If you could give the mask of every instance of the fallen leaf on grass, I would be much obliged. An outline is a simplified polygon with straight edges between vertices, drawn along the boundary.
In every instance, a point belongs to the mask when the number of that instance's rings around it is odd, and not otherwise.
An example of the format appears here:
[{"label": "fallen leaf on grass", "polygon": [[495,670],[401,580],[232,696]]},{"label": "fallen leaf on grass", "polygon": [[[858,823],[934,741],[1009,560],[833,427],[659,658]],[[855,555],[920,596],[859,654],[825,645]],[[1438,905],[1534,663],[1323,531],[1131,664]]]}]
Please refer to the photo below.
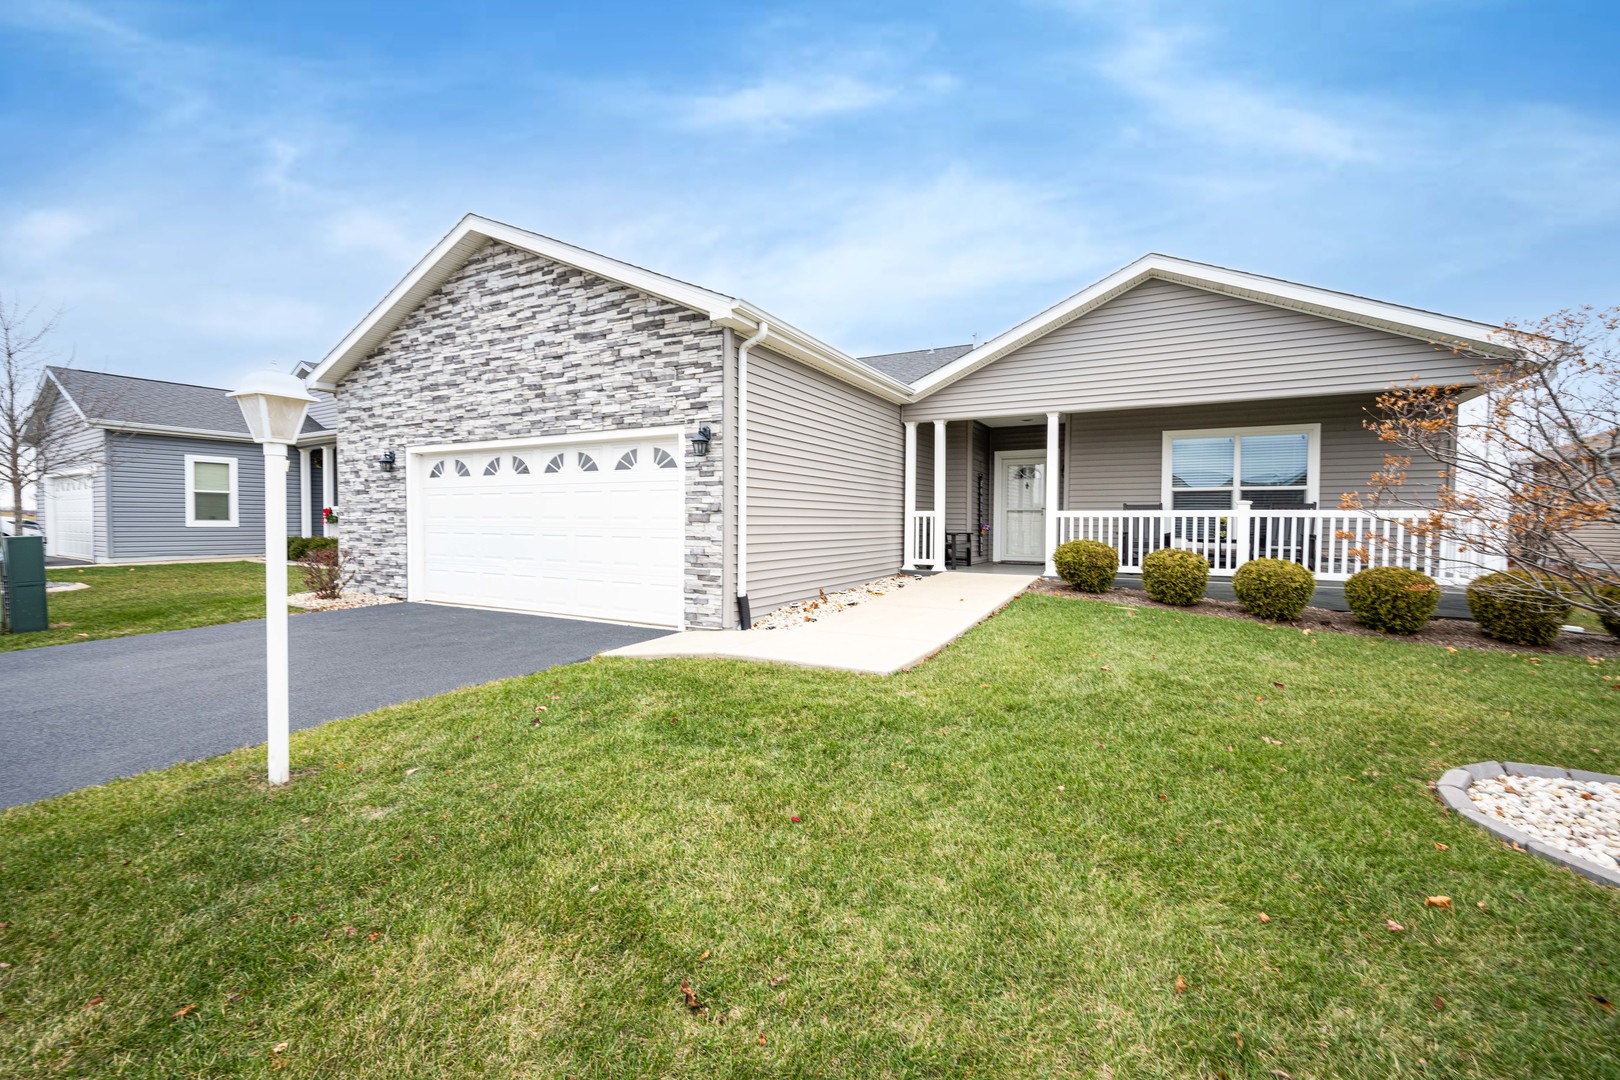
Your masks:
[{"label": "fallen leaf on grass", "polygon": [[1440,851],[1445,851],[1449,850],[1449,846],[1443,843],[1435,842],[1434,847]]},{"label": "fallen leaf on grass", "polygon": [[1405,930],[1405,927],[1394,919],[1386,919],[1386,928],[1392,932],[1401,932]]},{"label": "fallen leaf on grass", "polygon": [[1436,1011],[1442,1011],[1445,1009],[1446,1005],[1444,998],[1437,994],[1433,998],[1432,1004]]},{"label": "fallen leaf on grass", "polygon": [[184,1005],[172,1015],[172,1019],[180,1019],[199,1008],[195,1003]]},{"label": "fallen leaf on grass", "polygon": [[288,1048],[290,1044],[288,1041],[282,1041],[277,1043],[272,1046],[271,1051],[272,1054],[277,1054],[284,1053]]},{"label": "fallen leaf on grass", "polygon": [[1588,995],[1592,1000],[1606,1012],[1614,1012],[1614,1007],[1611,1001],[1605,996],[1593,993]]},{"label": "fallen leaf on grass", "polygon": [[1425,907],[1431,907],[1448,911],[1453,909],[1453,902],[1451,897],[1442,895],[1440,896],[1430,896],[1425,898]]},{"label": "fallen leaf on grass", "polygon": [[1270,1074],[1276,1080],[1293,1080],[1292,1074],[1280,1069],[1273,1069]]},{"label": "fallen leaf on grass", "polygon": [[1186,992],[1188,988],[1188,984],[1183,976],[1178,975],[1174,985],[1174,993],[1181,994]]},{"label": "fallen leaf on grass", "polygon": [[697,959],[700,962],[707,960],[711,954],[711,950],[705,949],[699,956]]},{"label": "fallen leaf on grass", "polygon": [[1260,912],[1258,916],[1259,920],[1262,924],[1266,924],[1271,921],[1271,917],[1266,912]]},{"label": "fallen leaf on grass", "polygon": [[1276,689],[1281,690],[1286,690],[1286,685],[1280,682],[1273,682],[1272,684]]},{"label": "fallen leaf on grass", "polygon": [[758,1044],[762,1046],[767,1045],[768,1040],[766,1034],[762,1032],[758,1035]]},{"label": "fallen leaf on grass", "polygon": [[694,1012],[702,1012],[705,1007],[700,1001],[695,991],[688,980],[683,978],[679,988],[687,1007]]},{"label": "fallen leaf on grass", "polygon": [[87,1011],[104,1003],[106,999],[101,995],[96,995],[89,999],[82,1008]]},{"label": "fallen leaf on grass", "polygon": [[1486,902],[1482,900],[1483,901],[1478,901],[1476,905],[1478,909],[1484,910],[1486,907]]},{"label": "fallen leaf on grass", "polygon": [[789,979],[786,974],[774,977],[769,980],[769,986],[773,989]]}]

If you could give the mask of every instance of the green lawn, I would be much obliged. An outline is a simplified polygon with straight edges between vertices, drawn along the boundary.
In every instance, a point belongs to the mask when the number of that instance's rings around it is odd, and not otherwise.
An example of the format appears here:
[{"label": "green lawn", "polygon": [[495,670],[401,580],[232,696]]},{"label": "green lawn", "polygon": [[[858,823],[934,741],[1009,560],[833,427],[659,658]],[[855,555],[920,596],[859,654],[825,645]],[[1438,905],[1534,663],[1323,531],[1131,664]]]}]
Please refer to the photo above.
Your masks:
[{"label": "green lawn", "polygon": [[[79,568],[53,568],[47,571],[48,580],[83,582],[91,589],[48,593],[47,601],[50,630],[33,633],[0,635],[0,651],[4,651],[239,621],[264,617],[264,568],[261,562],[232,562],[148,565],[136,567],[102,566]],[[292,591],[303,591],[302,570],[290,568],[288,585]]]},{"label": "green lawn", "polygon": [[[0,1075],[35,1076],[651,1076],[1569,1077],[1620,1076],[1620,1019],[1597,999],[1620,1000],[1620,896],[1509,848],[1444,812],[1425,786],[1452,764],[1507,758],[1620,771],[1620,665],[1432,647],[1029,595],[919,671],[887,679],[718,662],[600,661],[451,694],[294,735],[294,783],[272,792],[262,784],[262,750],[245,751],[8,812],[0,826]],[[683,1004],[684,981],[704,1011]]]}]

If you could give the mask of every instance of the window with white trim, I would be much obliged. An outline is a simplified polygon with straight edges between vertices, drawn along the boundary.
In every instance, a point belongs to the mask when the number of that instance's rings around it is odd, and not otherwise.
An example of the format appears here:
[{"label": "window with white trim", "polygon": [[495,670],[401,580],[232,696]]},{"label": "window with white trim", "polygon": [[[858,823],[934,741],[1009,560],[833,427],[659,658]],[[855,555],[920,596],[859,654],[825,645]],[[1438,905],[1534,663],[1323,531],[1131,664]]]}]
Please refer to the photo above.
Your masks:
[{"label": "window with white trim", "polygon": [[228,457],[210,457],[195,455],[184,455],[187,527],[237,527],[238,521],[237,459]]},{"label": "window with white trim", "polygon": [[1320,424],[1291,427],[1262,427],[1164,432],[1164,503],[1169,509],[1183,511],[1232,510],[1237,499],[1247,500],[1255,510],[1299,510],[1317,503]]}]

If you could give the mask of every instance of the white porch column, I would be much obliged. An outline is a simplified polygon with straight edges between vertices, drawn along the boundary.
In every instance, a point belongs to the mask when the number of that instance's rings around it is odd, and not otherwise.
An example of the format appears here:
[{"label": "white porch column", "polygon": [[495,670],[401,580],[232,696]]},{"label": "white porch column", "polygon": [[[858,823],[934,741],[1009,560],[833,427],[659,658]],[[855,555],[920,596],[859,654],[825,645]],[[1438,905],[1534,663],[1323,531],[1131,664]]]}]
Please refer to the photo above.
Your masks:
[{"label": "white porch column", "polygon": [[1047,577],[1056,577],[1056,572],[1053,555],[1057,542],[1057,523],[1056,514],[1059,509],[1059,486],[1060,464],[1059,446],[1060,430],[1060,412],[1047,412],[1047,418],[1044,510],[1044,542],[1045,552],[1043,573]]},{"label": "white porch column", "polygon": [[335,458],[336,460],[335,444],[326,446],[322,450],[322,508],[336,508],[337,504],[335,483],[336,479]]},{"label": "white porch column", "polygon": [[946,569],[946,558],[945,514],[947,485],[946,470],[946,420],[934,420],[934,458],[933,462],[934,480],[933,508],[934,516],[933,553],[934,557],[933,570],[942,571]]},{"label": "white porch column", "polygon": [[916,570],[914,524],[913,520],[916,510],[917,448],[917,421],[904,421],[905,441],[903,472],[903,570]]},{"label": "white porch column", "polygon": [[299,521],[301,538],[313,536],[310,501],[311,475],[311,448],[305,447],[299,449]]}]

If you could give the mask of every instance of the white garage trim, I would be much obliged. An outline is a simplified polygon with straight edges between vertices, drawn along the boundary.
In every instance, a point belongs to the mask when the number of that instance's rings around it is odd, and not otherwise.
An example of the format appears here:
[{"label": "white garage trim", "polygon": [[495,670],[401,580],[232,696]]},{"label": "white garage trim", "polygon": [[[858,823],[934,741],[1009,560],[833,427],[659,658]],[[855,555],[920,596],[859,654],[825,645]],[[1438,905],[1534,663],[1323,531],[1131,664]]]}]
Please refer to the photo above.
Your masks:
[{"label": "white garage trim", "polygon": [[[407,600],[491,607],[567,617],[685,628],[685,604],[687,467],[682,426],[660,426],[460,443],[410,446],[405,449]],[[553,476],[545,456],[598,446],[628,449],[627,444],[653,447],[621,471],[611,459],[581,477],[574,457],[566,475]],[[486,552],[489,560],[444,558],[445,544],[455,542],[450,522],[485,525],[464,530],[465,550]],[[642,558],[636,522],[611,495],[616,486],[633,507],[647,506],[648,562]],[[583,533],[546,527],[551,521],[591,520],[608,531],[596,533],[602,546],[592,546]],[[532,529],[549,531],[549,544],[533,546],[533,576],[526,575],[529,548],[512,542]],[[471,460],[495,452],[495,461],[529,450],[522,473]],[[491,586],[491,576],[504,561],[514,585],[510,594]],[[555,498],[562,503],[561,517],[549,517],[525,500]],[[471,507],[466,517],[444,517],[451,505]],[[615,565],[626,565],[630,587],[610,571]],[[575,578],[561,568],[566,566],[592,567]],[[466,485],[453,490],[427,487],[446,481]],[[592,601],[599,595],[607,598],[596,611]],[[463,455],[470,471],[458,472]],[[601,550],[607,562],[588,557]],[[429,566],[429,550],[440,552]],[[525,506],[533,517],[524,524]],[[637,609],[639,596],[650,602]]]}]

